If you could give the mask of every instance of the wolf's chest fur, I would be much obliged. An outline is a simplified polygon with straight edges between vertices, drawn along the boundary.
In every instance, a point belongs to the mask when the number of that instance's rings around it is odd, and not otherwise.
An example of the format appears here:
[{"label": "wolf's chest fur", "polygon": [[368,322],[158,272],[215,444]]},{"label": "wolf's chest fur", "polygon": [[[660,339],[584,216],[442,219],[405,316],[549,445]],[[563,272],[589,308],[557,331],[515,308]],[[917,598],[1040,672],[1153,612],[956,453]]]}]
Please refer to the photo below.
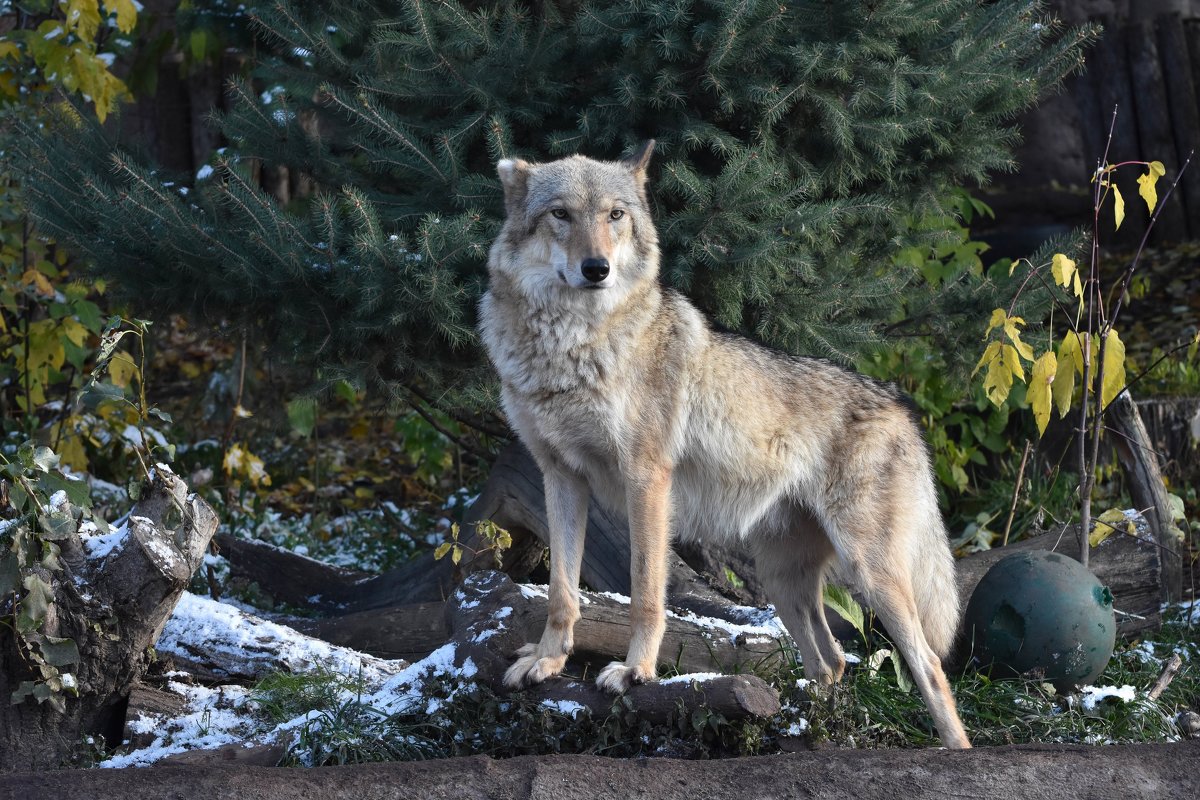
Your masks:
[{"label": "wolf's chest fur", "polygon": [[609,471],[617,468],[617,457],[627,433],[625,404],[639,371],[630,354],[630,341],[624,325],[614,325],[571,305],[547,308],[489,298],[485,303],[481,329],[490,355],[502,380],[504,409],[523,440],[532,447],[546,447],[576,470],[591,472],[598,467]]}]

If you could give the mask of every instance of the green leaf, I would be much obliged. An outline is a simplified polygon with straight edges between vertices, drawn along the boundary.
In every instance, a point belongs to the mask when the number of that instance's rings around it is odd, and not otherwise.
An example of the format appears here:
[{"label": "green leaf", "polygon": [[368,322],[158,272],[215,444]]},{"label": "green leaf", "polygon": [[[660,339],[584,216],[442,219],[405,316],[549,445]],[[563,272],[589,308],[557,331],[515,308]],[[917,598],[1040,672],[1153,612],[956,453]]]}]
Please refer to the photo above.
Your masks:
[{"label": "green leaf", "polygon": [[59,456],[52,451],[49,447],[40,446],[35,449],[32,458],[33,464],[35,468],[44,472],[57,467],[60,461]]},{"label": "green leaf", "polygon": [[41,626],[49,610],[50,605],[54,602],[52,587],[38,575],[27,575],[22,583],[27,592],[20,602],[20,613],[17,618],[16,623],[19,632],[25,634],[38,630]]},{"label": "green leaf", "polygon": [[21,584],[19,560],[17,554],[12,552],[5,552],[0,558],[0,599],[5,598],[20,588]]},{"label": "green leaf", "polygon": [[865,621],[863,609],[854,599],[850,592],[843,587],[830,583],[826,583],[823,589],[823,600],[826,606],[834,611],[851,625],[860,635],[865,637]]},{"label": "green leaf", "polygon": [[42,538],[49,541],[62,541],[76,532],[76,523],[72,514],[64,511],[53,511],[48,514],[43,514],[38,517]]},{"label": "green leaf", "polygon": [[306,438],[310,436],[315,428],[317,419],[317,400],[312,397],[301,397],[289,401],[286,406],[288,421],[293,431]]},{"label": "green leaf", "polygon": [[61,666],[80,663],[80,654],[78,648],[74,640],[70,638],[61,638],[49,636],[40,637],[39,646],[43,656],[48,663],[54,666]]},{"label": "green leaf", "polygon": [[173,424],[173,417],[168,413],[156,407],[151,407],[147,412],[148,415],[156,418],[167,424]]}]

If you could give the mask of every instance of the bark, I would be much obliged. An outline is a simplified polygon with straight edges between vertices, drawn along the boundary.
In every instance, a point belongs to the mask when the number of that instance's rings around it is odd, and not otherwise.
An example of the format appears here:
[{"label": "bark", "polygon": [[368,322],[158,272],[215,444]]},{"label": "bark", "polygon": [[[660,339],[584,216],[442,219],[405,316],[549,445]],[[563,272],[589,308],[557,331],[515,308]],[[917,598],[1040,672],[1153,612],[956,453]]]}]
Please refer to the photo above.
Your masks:
[{"label": "bark", "polygon": [[[1177,156],[1161,62],[1159,57],[1157,37],[1152,22],[1145,21],[1129,26],[1129,57],[1133,84],[1137,89],[1133,97],[1136,117],[1142,154],[1138,159],[1163,161],[1173,176],[1184,160]],[[1187,226],[1181,201],[1181,193],[1176,192],[1166,199],[1151,236],[1155,243],[1184,241],[1187,237]],[[1145,219],[1139,210],[1135,220]],[[1135,185],[1127,177],[1122,183]]]},{"label": "bark", "polygon": [[1108,420],[1115,434],[1109,438],[1114,444],[1127,481],[1134,504],[1146,517],[1152,535],[1160,550],[1162,601],[1175,603],[1181,599],[1182,581],[1182,551],[1185,546],[1183,534],[1174,523],[1157,455],[1134,401],[1126,390],[1112,401]]},{"label": "bark", "polygon": [[[1162,68],[1171,119],[1171,130],[1174,137],[1176,161],[1168,167],[1172,175],[1192,150],[1200,151],[1200,94],[1192,76],[1192,70],[1182,20],[1178,15],[1160,15],[1156,20],[1159,49],[1162,60]],[[1181,178],[1179,192],[1189,235],[1192,239],[1200,238],[1200,171],[1194,163]],[[1200,51],[1191,56],[1200,63]]]},{"label": "bark", "polygon": [[80,653],[80,663],[62,668],[76,677],[79,695],[67,698],[65,714],[31,699],[9,706],[8,700],[17,685],[31,676],[9,628],[0,629],[0,771],[55,768],[67,762],[85,735],[104,735],[113,745],[119,742],[125,702],[131,688],[147,667],[149,653],[193,572],[198,568],[218,522],[210,506],[188,492],[184,482],[160,465],[144,500],[132,510],[126,539],[105,558],[89,559],[77,534],[62,543],[62,572],[49,574],[55,601],[44,627],[44,634],[75,639]]}]

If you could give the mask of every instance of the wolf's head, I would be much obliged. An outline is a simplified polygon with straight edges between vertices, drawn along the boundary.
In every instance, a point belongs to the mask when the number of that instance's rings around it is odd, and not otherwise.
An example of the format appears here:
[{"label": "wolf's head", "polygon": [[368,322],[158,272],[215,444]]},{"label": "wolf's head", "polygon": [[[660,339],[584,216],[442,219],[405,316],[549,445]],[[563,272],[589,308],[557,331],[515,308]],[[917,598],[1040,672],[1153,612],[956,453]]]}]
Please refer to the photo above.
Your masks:
[{"label": "wolf's head", "polygon": [[656,278],[658,269],[657,235],[650,215],[645,188],[646,173],[654,143],[651,139],[629,158],[616,162],[602,162],[577,155],[544,164],[533,164],[517,159],[502,159],[497,167],[505,194],[506,220],[492,254],[490,268],[515,280],[523,292],[532,296],[563,292],[613,301],[640,284]]}]

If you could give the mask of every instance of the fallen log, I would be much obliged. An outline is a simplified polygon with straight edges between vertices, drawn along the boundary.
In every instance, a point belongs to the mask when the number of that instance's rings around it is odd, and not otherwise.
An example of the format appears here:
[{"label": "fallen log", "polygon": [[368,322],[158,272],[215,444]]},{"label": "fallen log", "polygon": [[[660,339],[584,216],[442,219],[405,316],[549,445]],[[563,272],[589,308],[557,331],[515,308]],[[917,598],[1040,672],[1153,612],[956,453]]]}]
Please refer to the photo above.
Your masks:
[{"label": "fallen log", "polygon": [[[516,585],[500,572],[480,572],[469,575],[448,601],[447,613],[460,667],[469,657],[479,671],[477,680],[499,687],[516,651],[527,642],[539,640],[547,615],[548,600],[538,589]],[[732,673],[775,664],[785,656],[781,629],[762,626],[737,625],[716,619],[669,613],[659,657],[660,664],[669,665],[681,673],[712,672]],[[624,660],[631,633],[627,605],[614,598],[590,592],[581,592],[581,618],[575,626],[576,664],[586,663],[586,670],[596,670],[613,660]]]},{"label": "fallen log", "polygon": [[611,713],[632,714],[638,719],[657,724],[688,717],[695,711],[704,709],[721,714],[729,721],[753,717],[767,718],[780,712],[781,706],[778,692],[756,675],[721,675],[702,673],[693,675],[682,675],[632,687],[619,697],[600,690],[592,681],[573,681],[554,679],[530,690],[547,703],[570,715],[577,707],[586,708],[593,719],[602,720]]},{"label": "fallen log", "polygon": [[332,608],[336,602],[327,598],[341,595],[370,577],[368,573],[331,565],[261,541],[242,539],[223,533],[214,537],[220,552],[229,562],[231,578],[257,584],[260,590],[274,601],[295,607]]},{"label": "fallen log", "polygon": [[411,604],[359,612],[341,616],[313,619],[297,619],[290,621],[290,625],[301,632],[338,646],[347,647],[385,659],[420,660],[447,642],[451,634],[443,602]]},{"label": "fallen log", "polygon": [[166,623],[156,645],[157,652],[172,658],[196,677],[206,682],[249,684],[272,672],[300,672],[323,669],[347,675],[360,675],[368,679],[394,674],[405,666],[402,662],[382,659],[337,647],[324,640],[303,635],[292,628],[241,611],[229,605],[191,594],[184,594],[173,614]]}]

